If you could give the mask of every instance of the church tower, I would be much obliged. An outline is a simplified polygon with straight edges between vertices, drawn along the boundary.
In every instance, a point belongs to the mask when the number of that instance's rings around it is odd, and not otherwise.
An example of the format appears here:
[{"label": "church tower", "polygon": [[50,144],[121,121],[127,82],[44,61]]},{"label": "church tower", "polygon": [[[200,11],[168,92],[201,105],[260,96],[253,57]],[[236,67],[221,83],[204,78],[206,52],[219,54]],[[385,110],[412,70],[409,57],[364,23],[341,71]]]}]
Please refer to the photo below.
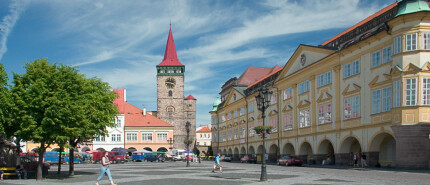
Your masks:
[{"label": "church tower", "polygon": [[[173,125],[174,127],[174,141],[173,148],[178,149],[182,149],[186,148],[184,142],[187,134],[186,132],[185,125],[188,120],[185,109],[184,90],[184,79],[185,67],[178,59],[171,28],[170,28],[163,60],[160,64],[156,66],[157,72],[157,117],[162,120]],[[194,141],[194,135],[191,134],[195,132],[195,114],[191,124],[190,137],[189,139]]]}]

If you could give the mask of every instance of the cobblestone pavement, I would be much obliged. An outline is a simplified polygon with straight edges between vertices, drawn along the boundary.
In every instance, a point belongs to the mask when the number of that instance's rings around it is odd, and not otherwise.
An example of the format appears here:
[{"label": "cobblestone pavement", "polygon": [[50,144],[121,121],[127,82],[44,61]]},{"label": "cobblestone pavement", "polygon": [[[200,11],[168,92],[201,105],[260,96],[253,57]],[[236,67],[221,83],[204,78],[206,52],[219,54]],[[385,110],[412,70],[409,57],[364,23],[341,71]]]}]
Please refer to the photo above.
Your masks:
[{"label": "cobblestone pavement", "polygon": [[[163,163],[149,162],[141,163],[141,162],[121,164],[112,164],[110,167],[114,182],[120,185],[178,185],[201,184],[205,185],[226,184],[261,184],[265,185],[278,184],[306,185],[323,184],[340,184],[375,185],[387,184],[394,185],[429,184],[430,175],[430,171],[404,171],[393,169],[365,169],[357,168],[309,166],[307,167],[290,167],[271,165],[267,165],[268,178],[268,182],[259,182],[261,166],[260,164],[247,164],[222,162],[224,173],[211,173],[213,161],[204,161],[201,163],[190,163],[192,167],[186,167],[186,162],[167,162]],[[62,166],[62,174],[56,174],[57,166],[51,166],[49,175],[44,181],[35,181],[34,179],[22,180],[15,179],[0,181],[0,184],[64,184],[77,185],[94,184],[100,172],[100,164],[75,164],[75,177],[67,177],[68,164]],[[107,176],[102,179],[100,184],[109,184]]]}]

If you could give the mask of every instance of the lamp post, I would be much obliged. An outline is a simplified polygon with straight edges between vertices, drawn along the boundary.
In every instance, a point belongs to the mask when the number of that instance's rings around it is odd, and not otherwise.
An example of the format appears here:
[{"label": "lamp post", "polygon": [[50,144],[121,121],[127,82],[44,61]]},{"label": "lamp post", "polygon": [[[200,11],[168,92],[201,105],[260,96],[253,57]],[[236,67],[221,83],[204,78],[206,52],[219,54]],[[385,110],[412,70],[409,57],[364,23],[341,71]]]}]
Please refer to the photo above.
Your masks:
[{"label": "lamp post", "polygon": [[[257,102],[257,108],[262,112],[263,126],[264,128],[265,124],[265,112],[268,107],[269,107],[270,103],[271,95],[272,95],[272,91],[269,91],[266,87],[262,87],[258,90],[259,92],[259,94],[255,97]],[[263,133],[262,131],[262,136],[263,148],[262,159],[261,174],[260,181],[267,181],[266,161],[265,160],[266,151],[265,144],[266,131],[264,131]]]},{"label": "lamp post", "polygon": [[189,140],[189,134],[191,126],[190,122],[188,121],[187,120],[185,127],[186,127],[187,137],[186,143],[187,149],[187,154],[186,159],[187,163],[186,167],[187,167],[191,166],[189,164],[189,143],[190,145]]}]

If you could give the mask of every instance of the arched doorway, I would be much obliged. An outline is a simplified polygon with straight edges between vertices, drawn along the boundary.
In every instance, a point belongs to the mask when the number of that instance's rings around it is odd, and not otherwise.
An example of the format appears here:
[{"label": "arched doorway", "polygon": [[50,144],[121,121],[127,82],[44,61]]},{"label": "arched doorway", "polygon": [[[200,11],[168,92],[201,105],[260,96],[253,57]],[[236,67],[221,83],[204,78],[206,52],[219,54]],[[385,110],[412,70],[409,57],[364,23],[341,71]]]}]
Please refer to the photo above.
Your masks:
[{"label": "arched doorway", "polygon": [[314,158],[315,158],[317,164],[322,164],[322,161],[324,161],[324,164],[335,164],[335,156],[334,149],[332,144],[329,140],[325,139],[327,140],[322,141],[318,147],[317,154]]},{"label": "arched doorway", "polygon": [[132,154],[132,152],[137,151],[137,149],[133,147],[129,147],[127,150],[127,151],[130,157]]},{"label": "arched doorway", "polygon": [[354,154],[358,154],[362,152],[361,145],[357,139],[355,137],[351,136],[347,138],[342,142],[340,150],[340,154],[336,157],[336,164],[350,165],[352,166],[354,161],[353,160],[353,156]]},{"label": "arched doorway", "polygon": [[294,146],[290,143],[288,143],[284,145],[283,151],[283,155],[295,156],[295,151]]},{"label": "arched doorway", "polygon": [[148,147],[144,147],[146,148],[142,148],[148,151],[153,151],[152,148]]},{"label": "arched doorway", "polygon": [[231,148],[229,148],[228,153],[227,155],[230,156],[232,156],[233,153]]},{"label": "arched doorway", "polygon": [[261,145],[259,145],[257,149],[257,153],[256,153],[258,157],[257,158],[257,162],[262,162],[262,159],[263,155],[262,157],[263,151],[264,150],[266,149]]},{"label": "arched doorway", "polygon": [[102,151],[107,151],[103,148],[98,148],[95,150]]},{"label": "arched doorway", "polygon": [[250,146],[248,152],[248,154],[255,154],[255,150],[253,146]]},{"label": "arched doorway", "polygon": [[161,147],[157,149],[157,152],[167,152],[168,151],[165,147]]},{"label": "arched doorway", "polygon": [[232,160],[239,160],[239,150],[237,147],[234,149],[233,158]]},{"label": "arched doorway", "polygon": [[301,146],[299,152],[299,156],[303,161],[304,163],[309,164],[313,164],[314,162],[312,149],[311,145],[307,142],[304,142]]},{"label": "arched doorway", "polygon": [[245,154],[246,156],[246,151],[245,147],[242,147],[240,151],[240,158],[244,156]]},{"label": "arched doorway", "polygon": [[367,158],[366,163],[367,161],[368,166],[374,166],[378,163],[382,166],[387,166],[392,167],[396,166],[396,142],[393,136],[387,133],[380,133],[374,137],[371,143],[369,150],[369,152],[367,152]]},{"label": "arched doorway", "polygon": [[268,161],[271,162],[276,162],[278,158],[278,154],[277,156],[279,148],[278,147],[276,144],[274,144],[270,146],[268,156]]},{"label": "arched doorway", "polygon": [[222,153],[222,155],[227,155],[227,150],[225,148]]}]

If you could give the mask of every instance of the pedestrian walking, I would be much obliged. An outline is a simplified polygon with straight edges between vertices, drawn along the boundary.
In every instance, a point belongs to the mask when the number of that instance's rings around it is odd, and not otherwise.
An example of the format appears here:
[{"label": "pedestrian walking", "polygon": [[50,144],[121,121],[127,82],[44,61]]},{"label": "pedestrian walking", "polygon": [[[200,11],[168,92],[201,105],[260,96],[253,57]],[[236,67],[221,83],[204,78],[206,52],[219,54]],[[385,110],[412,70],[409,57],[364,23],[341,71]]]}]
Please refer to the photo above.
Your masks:
[{"label": "pedestrian walking", "polygon": [[353,157],[354,161],[354,167],[357,167],[355,166],[359,167],[358,160],[359,160],[359,156],[357,152],[355,155],[354,153],[354,159]]},{"label": "pedestrian walking", "polygon": [[0,180],[3,180],[4,171],[0,170]]},{"label": "pedestrian walking", "polygon": [[363,167],[367,167],[367,162],[366,161],[367,157],[365,153],[363,152],[362,151],[361,158],[361,166]]},{"label": "pedestrian walking", "polygon": [[110,164],[113,162],[109,161],[108,152],[104,151],[102,159],[101,173],[99,177],[97,179],[96,185],[99,185],[99,181],[100,181],[105,173],[106,173],[108,177],[111,184],[111,185],[115,185],[112,179],[111,174],[109,167],[109,163]]},{"label": "pedestrian walking", "polygon": [[215,162],[214,167],[212,171],[213,172],[215,172],[216,169],[219,168],[221,174],[222,172],[222,166],[220,164],[220,153],[218,153],[218,154],[215,158]]},{"label": "pedestrian walking", "polygon": [[27,171],[22,164],[21,164],[17,166],[16,169],[17,175],[19,179],[27,179]]}]

